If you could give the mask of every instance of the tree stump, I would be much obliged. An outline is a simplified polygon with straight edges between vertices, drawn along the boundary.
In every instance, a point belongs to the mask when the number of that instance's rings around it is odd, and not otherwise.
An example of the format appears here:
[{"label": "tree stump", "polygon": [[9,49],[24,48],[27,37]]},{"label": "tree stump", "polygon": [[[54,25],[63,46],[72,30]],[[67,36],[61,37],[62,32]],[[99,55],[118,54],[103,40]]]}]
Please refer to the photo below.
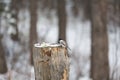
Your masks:
[{"label": "tree stump", "polygon": [[39,44],[35,44],[33,50],[33,56],[34,64],[35,76],[35,80],[69,80],[69,58],[67,54],[68,54],[68,52],[66,48],[61,46],[60,44],[54,44],[42,43],[41,45]]}]

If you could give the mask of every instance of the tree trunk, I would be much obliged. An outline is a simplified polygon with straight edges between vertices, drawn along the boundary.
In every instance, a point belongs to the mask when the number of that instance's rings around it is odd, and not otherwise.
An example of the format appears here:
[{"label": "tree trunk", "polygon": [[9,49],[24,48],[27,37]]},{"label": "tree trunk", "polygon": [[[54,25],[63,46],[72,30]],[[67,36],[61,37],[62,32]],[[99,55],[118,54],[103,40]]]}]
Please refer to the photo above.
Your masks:
[{"label": "tree trunk", "polygon": [[[5,52],[2,45],[2,35],[0,31],[0,73],[6,73],[7,71],[7,66],[5,56]],[[1,28],[1,12],[0,14],[0,30]]]},{"label": "tree trunk", "polygon": [[91,16],[91,0],[84,0],[84,7],[83,5],[84,9],[84,17],[86,21],[87,19],[90,20]]},{"label": "tree trunk", "polygon": [[67,21],[66,17],[67,13],[66,15],[66,9],[65,4],[66,6],[66,0],[57,0],[57,9],[58,19],[59,33],[59,38],[60,38],[66,41],[66,27]]},{"label": "tree trunk", "polygon": [[0,73],[6,73],[7,71],[7,66],[5,58],[5,52],[2,45],[1,40],[0,41],[0,51],[1,49],[0,54]]},{"label": "tree trunk", "polygon": [[16,34],[11,34],[11,36],[12,40],[17,41],[19,41],[19,32],[17,24],[18,26],[18,16],[20,5],[21,2],[18,0],[12,0],[11,3],[11,8],[10,6],[11,10],[10,8],[12,14],[12,18],[16,19],[15,20],[15,22],[13,23],[11,23],[14,28],[16,32]]},{"label": "tree trunk", "polygon": [[79,0],[72,0],[73,4],[72,11],[75,17],[77,17],[79,13],[79,4],[80,6]]},{"label": "tree trunk", "polygon": [[59,46],[45,46],[47,47],[41,46],[43,47],[34,46],[33,55],[34,62],[35,76],[35,80],[69,80],[69,59],[67,55],[67,51],[66,48]]},{"label": "tree trunk", "polygon": [[37,2],[39,1],[35,0],[37,1],[33,0],[30,0],[30,18],[31,16],[30,24],[30,28],[29,41],[29,45],[31,56],[31,63],[33,66],[33,60],[32,56],[33,54],[32,50],[33,44],[37,42],[37,30],[36,32],[37,28]]},{"label": "tree trunk", "polygon": [[94,80],[109,80],[109,69],[108,54],[108,42],[107,27],[107,0],[90,0],[92,1],[91,10],[91,15],[92,13],[91,17],[92,21],[91,19],[92,23],[91,21],[92,27],[92,47],[91,62],[91,78]]}]

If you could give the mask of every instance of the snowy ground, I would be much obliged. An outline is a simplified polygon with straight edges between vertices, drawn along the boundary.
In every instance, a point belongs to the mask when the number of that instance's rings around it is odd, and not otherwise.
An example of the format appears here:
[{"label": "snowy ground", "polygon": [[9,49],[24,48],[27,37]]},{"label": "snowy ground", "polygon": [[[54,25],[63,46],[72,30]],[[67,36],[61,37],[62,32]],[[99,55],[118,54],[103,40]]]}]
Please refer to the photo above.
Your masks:
[{"label": "snowy ground", "polygon": [[[9,34],[12,30],[11,28],[8,28],[8,31],[6,31],[7,26],[5,22],[3,21],[2,25],[4,25],[3,33],[5,31],[3,42],[5,46],[9,52],[9,55],[6,56],[7,62],[8,67],[9,69],[8,73],[4,74],[5,75],[0,75],[0,80],[34,80],[34,70],[32,66],[30,66],[29,57],[28,44],[29,22],[29,14],[28,10],[21,10],[19,14],[19,18],[20,20],[19,25],[20,37],[22,38],[22,42],[23,43],[19,44],[16,42],[14,42],[10,39]],[[73,17],[70,11],[70,5],[68,5],[67,8],[68,15],[67,30],[67,40],[68,44],[72,50],[72,51],[76,58],[80,59],[79,60],[73,59],[71,59],[70,76],[70,80],[76,80],[76,73],[80,73],[77,71],[79,71],[82,73],[80,78],[78,79],[81,80],[91,80],[89,79],[90,61],[90,57],[91,51],[90,53],[91,39],[91,33],[90,22],[88,21],[82,21],[82,19],[81,17],[76,19],[74,18]],[[41,13],[41,11],[38,11],[39,16],[37,26],[38,27],[37,29],[38,35],[40,40],[48,42],[55,42],[57,41],[58,33],[58,29],[56,13],[54,10],[51,14],[51,17],[46,17],[47,11],[46,9],[46,13]],[[120,76],[120,68],[119,70],[120,64],[120,44],[120,28],[116,26],[116,27],[111,23],[112,24],[108,24],[109,46],[109,58],[110,68],[111,74],[116,68],[115,73],[116,73],[115,77]],[[17,60],[16,58],[17,55]]]}]

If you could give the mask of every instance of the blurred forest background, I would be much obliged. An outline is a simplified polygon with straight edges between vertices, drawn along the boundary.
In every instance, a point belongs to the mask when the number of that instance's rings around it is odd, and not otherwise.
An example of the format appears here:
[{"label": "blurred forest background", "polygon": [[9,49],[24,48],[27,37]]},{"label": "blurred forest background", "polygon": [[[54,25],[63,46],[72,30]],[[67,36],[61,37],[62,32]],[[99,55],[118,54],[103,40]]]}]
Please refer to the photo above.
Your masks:
[{"label": "blurred forest background", "polygon": [[120,80],[120,0],[0,0],[0,80],[35,80],[34,77],[34,71],[32,59],[32,48],[34,43],[39,42],[39,43],[44,42],[57,43],[58,39],[61,38],[67,42],[72,51],[70,71],[70,80]]}]

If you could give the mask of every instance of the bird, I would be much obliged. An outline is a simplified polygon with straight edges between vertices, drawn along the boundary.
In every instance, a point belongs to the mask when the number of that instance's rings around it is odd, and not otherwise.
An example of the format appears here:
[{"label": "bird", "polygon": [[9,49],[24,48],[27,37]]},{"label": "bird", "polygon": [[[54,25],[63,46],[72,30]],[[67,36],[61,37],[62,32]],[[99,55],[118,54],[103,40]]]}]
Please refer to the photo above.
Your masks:
[{"label": "bird", "polygon": [[[70,49],[65,41],[61,39],[59,39],[58,43],[63,47],[64,47],[70,51],[72,50]],[[70,56],[69,53],[68,56]]]}]

